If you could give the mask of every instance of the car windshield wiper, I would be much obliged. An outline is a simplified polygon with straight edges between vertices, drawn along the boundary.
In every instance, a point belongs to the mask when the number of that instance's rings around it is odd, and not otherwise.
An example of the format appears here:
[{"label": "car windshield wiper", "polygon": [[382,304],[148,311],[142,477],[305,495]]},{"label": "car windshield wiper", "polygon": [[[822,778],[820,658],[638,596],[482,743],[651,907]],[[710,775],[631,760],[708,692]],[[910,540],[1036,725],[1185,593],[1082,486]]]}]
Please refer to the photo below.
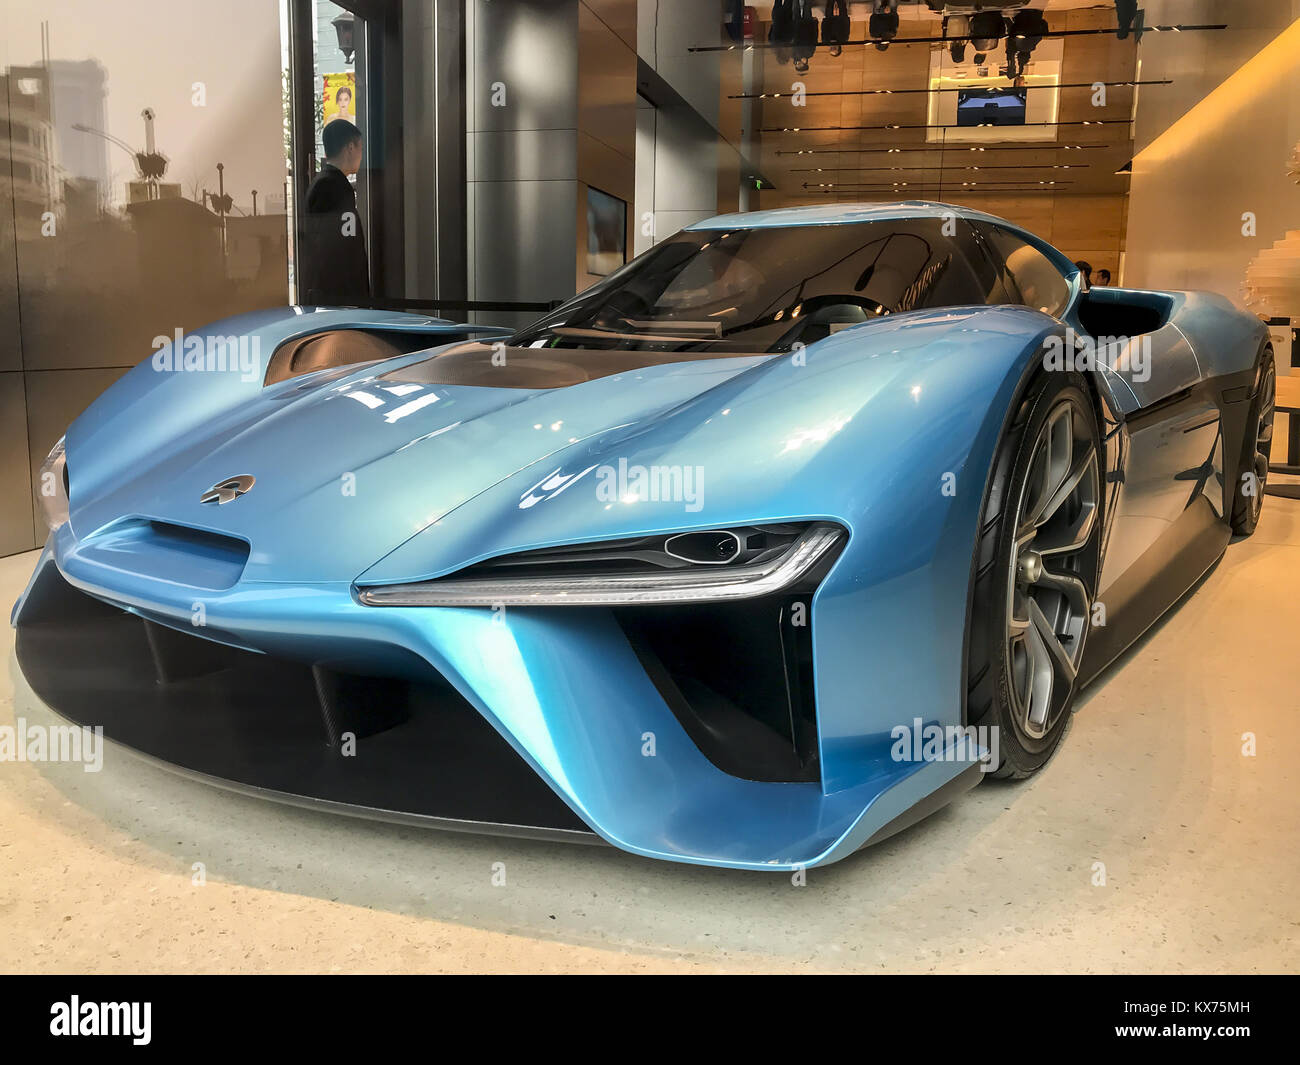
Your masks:
[{"label": "car windshield wiper", "polygon": [[697,342],[719,338],[721,334],[720,329],[716,334],[704,335],[699,333],[639,332],[626,332],[597,328],[589,328],[565,326],[552,326],[549,331],[559,336],[577,338],[608,338],[629,340],[676,343],[687,342]]},{"label": "car windshield wiper", "polygon": [[653,320],[641,320],[626,318],[624,322],[638,330],[668,330],[677,335],[682,335],[697,339],[720,339],[723,334],[723,322],[714,319],[698,320],[682,320],[674,319],[664,322]]}]

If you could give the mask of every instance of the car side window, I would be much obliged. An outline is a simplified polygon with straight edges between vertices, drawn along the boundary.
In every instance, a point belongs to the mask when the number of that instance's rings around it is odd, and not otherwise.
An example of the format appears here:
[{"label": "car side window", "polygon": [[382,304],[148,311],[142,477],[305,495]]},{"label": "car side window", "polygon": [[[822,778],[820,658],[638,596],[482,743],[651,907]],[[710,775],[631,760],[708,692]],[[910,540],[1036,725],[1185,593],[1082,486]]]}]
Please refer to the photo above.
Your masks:
[{"label": "car side window", "polygon": [[1070,287],[1058,268],[1040,251],[1012,234],[996,226],[984,227],[984,234],[993,252],[1005,265],[1006,276],[1017,302],[1050,315],[1059,316],[1066,308],[1070,295]]},{"label": "car side window", "polygon": [[1020,303],[1019,296],[1010,283],[1001,259],[986,243],[984,238],[972,223],[965,219],[956,219],[957,231],[952,240],[971,267],[982,297],[978,302],[994,306]]},{"label": "car side window", "polygon": [[917,310],[986,304],[988,288],[996,278],[968,228],[960,238],[948,234],[941,219],[921,219],[872,225],[825,234],[840,245],[842,250],[831,250],[832,240],[822,241],[831,265],[804,285],[798,318],[776,346],[784,350],[796,342],[809,345],[840,329],[880,316]]},{"label": "car side window", "polygon": [[986,285],[990,279],[980,276],[984,263],[972,239],[950,236],[944,232],[944,223],[937,218],[894,224],[888,234],[860,249],[851,261],[852,269],[864,268],[853,284],[853,290],[870,298],[893,313],[920,309],[982,304],[986,302]]}]

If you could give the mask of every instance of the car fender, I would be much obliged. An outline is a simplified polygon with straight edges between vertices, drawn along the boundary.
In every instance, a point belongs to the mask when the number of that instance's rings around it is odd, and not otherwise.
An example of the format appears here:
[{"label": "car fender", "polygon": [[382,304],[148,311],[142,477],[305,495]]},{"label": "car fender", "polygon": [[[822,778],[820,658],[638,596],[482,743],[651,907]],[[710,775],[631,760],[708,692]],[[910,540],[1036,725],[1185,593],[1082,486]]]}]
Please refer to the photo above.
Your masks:
[{"label": "car fender", "polygon": [[[807,519],[837,520],[850,532],[848,543],[814,598],[813,631],[823,788],[827,793],[859,784],[887,758],[893,728],[917,718],[957,727],[963,723],[963,652],[972,557],[989,471],[1012,401],[1040,359],[1044,339],[1065,329],[1056,319],[1024,307],[1000,307],[917,312],[838,333],[800,352],[774,357],[665,413],[648,426],[633,426],[579,442],[569,450],[492,487],[400,546],[358,579],[360,586],[433,579],[489,557],[537,548],[683,529]],[[599,497],[599,473],[620,466],[701,468],[705,487],[698,511],[689,511],[681,500],[610,501]]]}]

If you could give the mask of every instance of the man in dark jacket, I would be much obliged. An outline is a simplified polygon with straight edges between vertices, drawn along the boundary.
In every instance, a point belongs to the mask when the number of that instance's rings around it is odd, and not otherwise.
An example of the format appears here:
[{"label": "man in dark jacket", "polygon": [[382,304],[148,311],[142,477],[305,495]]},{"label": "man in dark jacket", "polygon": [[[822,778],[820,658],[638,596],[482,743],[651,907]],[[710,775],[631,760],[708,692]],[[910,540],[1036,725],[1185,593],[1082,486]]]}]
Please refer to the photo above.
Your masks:
[{"label": "man in dark jacket", "polygon": [[307,191],[301,264],[300,302],[309,305],[343,306],[365,304],[370,298],[368,258],[354,190],[348,178],[360,169],[363,153],[362,135],[358,127],[344,119],[334,119],[323,128],[325,161]]}]

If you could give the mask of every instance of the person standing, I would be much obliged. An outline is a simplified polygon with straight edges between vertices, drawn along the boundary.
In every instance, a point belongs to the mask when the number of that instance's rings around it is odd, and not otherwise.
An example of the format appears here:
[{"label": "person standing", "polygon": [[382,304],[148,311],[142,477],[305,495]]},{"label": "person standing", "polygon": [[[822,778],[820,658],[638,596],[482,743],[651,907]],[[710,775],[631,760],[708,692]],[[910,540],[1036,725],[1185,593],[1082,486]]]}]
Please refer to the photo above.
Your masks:
[{"label": "person standing", "polygon": [[363,157],[363,139],[360,128],[342,118],[327,123],[322,134],[325,162],[307,190],[300,302],[307,305],[348,306],[368,303],[371,295],[368,258],[354,189],[348,178],[359,171]]}]

